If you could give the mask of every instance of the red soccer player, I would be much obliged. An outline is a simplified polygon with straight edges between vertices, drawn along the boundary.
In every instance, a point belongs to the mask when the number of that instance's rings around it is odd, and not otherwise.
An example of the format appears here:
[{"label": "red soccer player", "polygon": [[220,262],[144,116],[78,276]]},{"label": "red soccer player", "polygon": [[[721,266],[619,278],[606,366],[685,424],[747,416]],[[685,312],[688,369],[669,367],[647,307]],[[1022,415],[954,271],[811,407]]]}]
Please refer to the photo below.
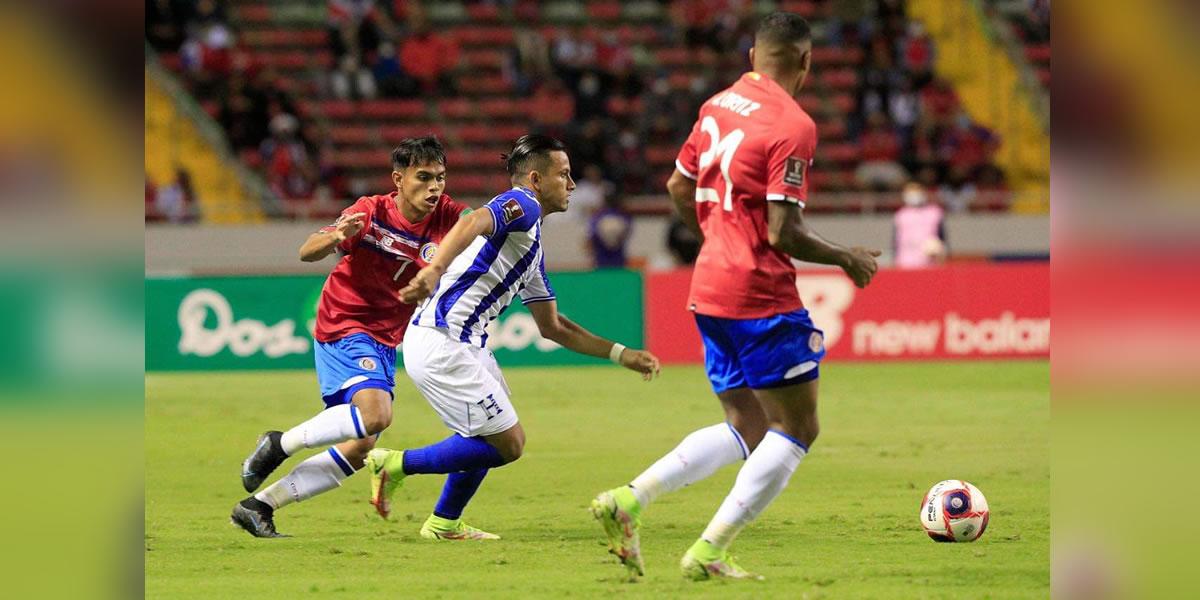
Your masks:
[{"label": "red soccer player", "polygon": [[320,392],[326,408],[316,416],[288,430],[265,432],[243,465],[242,482],[247,492],[254,492],[286,458],[304,448],[331,447],[306,460],[281,479],[234,506],[232,521],[256,537],[278,537],[273,521],[274,510],[332,489],[362,466],[378,435],[391,421],[396,354],[416,305],[402,303],[398,293],[419,270],[431,262],[440,241],[468,208],[445,195],[446,172],[444,148],[435,137],[404,139],[392,153],[394,193],[360,198],[332,224],[311,235],[300,248],[301,261],[315,262],[335,252],[341,255],[321,292],[314,335],[314,348]]},{"label": "red soccer player", "polygon": [[801,16],[779,12],[763,19],[748,55],[754,70],[701,105],[698,121],[682,149],[667,188],[683,219],[703,241],[692,278],[689,303],[704,342],[707,376],[724,409],[726,421],[691,433],[679,445],[629,484],[598,495],[591,509],[604,526],[613,551],[631,571],[643,571],[637,530],[641,511],[659,495],[703,479],[725,465],[745,459],[734,486],[709,525],[680,561],[686,577],[752,577],[731,560],[727,548],[742,528],[754,519],[783,489],[818,434],[817,395],[818,364],[825,354],[822,332],[814,326],[800,300],[792,258],[841,267],[860,288],[866,286],[874,275],[879,251],[844,247],[824,240],[806,227],[802,215],[816,143],[815,123],[794,100],[811,68],[812,46],[809,26]]}]

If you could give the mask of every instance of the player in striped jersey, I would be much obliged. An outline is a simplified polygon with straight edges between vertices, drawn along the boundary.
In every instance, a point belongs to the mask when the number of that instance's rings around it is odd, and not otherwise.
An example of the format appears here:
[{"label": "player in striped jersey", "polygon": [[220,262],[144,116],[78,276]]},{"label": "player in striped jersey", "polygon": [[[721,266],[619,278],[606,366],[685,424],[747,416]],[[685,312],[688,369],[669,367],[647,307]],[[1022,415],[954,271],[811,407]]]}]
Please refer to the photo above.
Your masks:
[{"label": "player in striped jersey", "polygon": [[541,233],[543,216],[567,210],[569,194],[575,188],[564,144],[547,136],[532,134],[520,137],[505,160],[513,186],[458,222],[445,238],[435,258],[400,293],[407,302],[424,300],[406,336],[403,351],[407,373],[453,434],[445,440],[426,447],[400,451],[378,448],[370,452],[365,463],[372,477],[372,503],[383,518],[389,514],[391,496],[404,477],[415,474],[449,474],[440,499],[419,533],[429,539],[495,539],[499,537],[466,525],[460,515],[490,469],[515,461],[522,455],[525,435],[510,399],[510,392],[491,351],[486,348],[486,326],[518,296],[532,313],[542,336],[576,352],[609,359],[650,379],[659,372],[659,360],[652,354],[598,337],[558,313],[555,295],[545,272]]}]

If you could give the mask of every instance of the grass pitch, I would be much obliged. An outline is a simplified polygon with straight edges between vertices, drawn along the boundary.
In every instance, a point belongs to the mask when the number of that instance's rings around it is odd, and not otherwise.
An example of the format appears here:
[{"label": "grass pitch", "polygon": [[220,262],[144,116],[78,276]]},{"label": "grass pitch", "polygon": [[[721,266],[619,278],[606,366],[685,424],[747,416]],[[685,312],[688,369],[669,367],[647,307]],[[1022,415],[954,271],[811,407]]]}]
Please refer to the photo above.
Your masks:
[{"label": "grass pitch", "polygon": [[[528,435],[526,454],[519,462],[492,471],[465,514],[466,521],[505,537],[500,542],[452,543],[421,540],[416,532],[440,493],[441,476],[414,476],[398,491],[391,522],[381,521],[367,502],[368,478],[358,473],[343,488],[276,512],[277,526],[292,539],[256,540],[227,522],[231,506],[245,495],[239,482],[240,463],[265,428],[287,429],[321,409],[312,372],[149,374],[146,379],[146,595],[154,598],[587,597],[633,594],[641,597],[934,598],[1024,598],[1049,596],[1049,368],[1044,362],[865,365],[833,363],[822,367],[821,436],[785,491],[732,547],[742,566],[768,577],[764,582],[687,582],[678,575],[678,559],[703,528],[732,484],[737,468],[731,465],[709,479],[660,499],[645,512],[642,538],[648,575],[635,584],[624,581],[624,571],[606,551],[601,531],[585,508],[598,491],[627,482],[691,431],[718,421],[722,414],[699,367],[670,367],[657,382],[643,383],[635,374],[613,367],[511,369],[505,372]],[[987,534],[974,544],[936,544],[924,536],[917,519],[919,501],[929,485],[946,478],[966,479],[982,488],[993,513]],[[440,440],[448,432],[400,371],[393,426],[382,436],[383,447],[410,447]],[[282,475],[299,461],[293,456],[275,475]]]}]

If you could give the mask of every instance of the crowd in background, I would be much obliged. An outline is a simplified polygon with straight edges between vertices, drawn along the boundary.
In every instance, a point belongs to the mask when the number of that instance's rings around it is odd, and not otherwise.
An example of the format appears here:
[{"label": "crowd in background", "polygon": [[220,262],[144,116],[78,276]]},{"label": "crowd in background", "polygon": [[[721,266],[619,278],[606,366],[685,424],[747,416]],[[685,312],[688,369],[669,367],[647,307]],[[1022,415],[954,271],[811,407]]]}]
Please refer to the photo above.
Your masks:
[{"label": "crowd in background", "polygon": [[[667,18],[655,35],[689,51],[704,68],[681,75],[661,66],[642,44],[621,44],[616,31],[586,24],[560,27],[547,36],[540,26],[540,3],[529,0],[481,0],[511,12],[516,30],[502,68],[506,84],[529,107],[530,127],[565,139],[581,183],[575,197],[584,214],[623,210],[618,197],[661,192],[662,184],[647,167],[646,140],[684,140],[701,102],[748,70],[746,56],[759,18],[752,0],[662,0]],[[912,180],[932,191],[949,210],[965,210],[978,189],[1004,189],[1004,176],[992,160],[1001,140],[967,116],[951,86],[933,73],[936,47],[919,23],[907,19],[904,0],[865,0],[862,10],[846,14],[832,9],[814,30],[816,46],[862,49],[852,112],[844,117],[848,140],[857,146],[859,160],[853,172],[854,188],[897,191]],[[359,191],[334,162],[335,150],[319,126],[297,111],[297,99],[273,70],[261,67],[241,42],[224,0],[147,0],[147,42],[160,52],[178,52],[188,85],[196,97],[219,102],[218,118],[235,150],[262,172],[271,190],[281,198],[322,198],[335,202]],[[473,84],[454,38],[432,27],[421,2],[410,0],[328,0],[326,26],[332,66],[318,76],[320,94],[327,98],[450,97]],[[613,111],[614,106],[635,106],[635,110]]]}]

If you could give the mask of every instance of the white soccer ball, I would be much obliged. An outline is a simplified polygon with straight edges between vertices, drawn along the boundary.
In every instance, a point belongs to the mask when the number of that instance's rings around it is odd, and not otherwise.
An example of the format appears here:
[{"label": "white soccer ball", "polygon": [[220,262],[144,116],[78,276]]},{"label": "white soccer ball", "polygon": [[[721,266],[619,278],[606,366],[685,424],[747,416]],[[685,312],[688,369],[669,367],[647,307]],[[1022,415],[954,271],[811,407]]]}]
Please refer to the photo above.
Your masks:
[{"label": "white soccer ball", "polygon": [[970,483],[960,480],[944,480],[934,485],[924,497],[921,503],[920,518],[921,525],[931,539],[941,542],[972,542],[979,538],[987,528],[989,517],[989,509],[986,499],[980,490]]}]

